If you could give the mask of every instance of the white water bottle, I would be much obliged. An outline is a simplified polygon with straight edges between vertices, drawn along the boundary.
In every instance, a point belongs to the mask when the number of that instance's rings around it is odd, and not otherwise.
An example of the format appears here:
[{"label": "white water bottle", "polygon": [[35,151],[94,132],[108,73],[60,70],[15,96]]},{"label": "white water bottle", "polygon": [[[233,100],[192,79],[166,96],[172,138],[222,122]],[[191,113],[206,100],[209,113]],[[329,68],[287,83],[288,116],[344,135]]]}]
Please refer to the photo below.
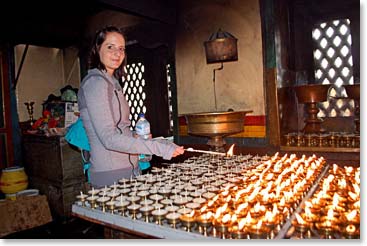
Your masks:
[{"label": "white water bottle", "polygon": [[[144,113],[140,113],[139,116],[139,118],[136,124],[135,129],[136,134],[139,135],[140,138],[145,139],[145,140],[150,138],[150,125],[149,121],[146,120]],[[139,157],[139,161],[142,162],[149,162],[152,158],[152,156],[148,154],[140,154]]]}]

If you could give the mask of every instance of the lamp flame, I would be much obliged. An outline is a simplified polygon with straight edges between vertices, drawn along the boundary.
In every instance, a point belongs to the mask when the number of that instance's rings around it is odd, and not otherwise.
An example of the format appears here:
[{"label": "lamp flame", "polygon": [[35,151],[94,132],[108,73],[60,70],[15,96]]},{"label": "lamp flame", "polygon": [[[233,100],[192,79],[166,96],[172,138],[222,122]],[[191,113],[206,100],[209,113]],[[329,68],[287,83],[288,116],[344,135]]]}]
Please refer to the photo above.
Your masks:
[{"label": "lamp flame", "polygon": [[222,217],[222,221],[223,223],[227,223],[229,220],[230,222],[231,216],[230,214],[227,214]]},{"label": "lamp flame", "polygon": [[274,221],[273,220],[273,216],[272,212],[268,211],[266,211],[264,218],[265,221],[268,222]]},{"label": "lamp flame", "polygon": [[226,156],[229,157],[233,156],[233,149],[235,144],[232,144],[228,151],[227,150]]},{"label": "lamp flame", "polygon": [[349,221],[353,220],[356,216],[357,215],[357,211],[355,210],[353,210],[353,211],[347,214],[346,216],[348,221]]},{"label": "lamp flame", "polygon": [[232,224],[236,222],[237,220],[237,215],[235,214],[233,214],[231,218],[231,220]]},{"label": "lamp flame", "polygon": [[256,229],[260,229],[262,225],[262,220],[259,220],[257,224],[256,225]]},{"label": "lamp flame", "polygon": [[191,217],[193,217],[195,213],[195,210],[192,210],[188,216]]},{"label": "lamp flame", "polygon": [[296,219],[297,219],[297,223],[301,225],[301,224],[305,224],[305,222],[301,216],[297,213],[295,213]]},{"label": "lamp flame", "polygon": [[209,212],[202,215],[203,219],[208,220],[213,216],[213,214],[210,210]]},{"label": "lamp flame", "polygon": [[348,194],[351,199],[355,201],[358,199],[358,195],[350,191],[349,190]]},{"label": "lamp flame", "polygon": [[245,218],[246,224],[251,224],[252,220],[252,218],[249,212],[248,212],[246,217]]},{"label": "lamp flame", "polygon": [[243,220],[242,218],[238,224],[238,229],[241,230],[242,230],[246,223],[246,219],[244,217]]}]

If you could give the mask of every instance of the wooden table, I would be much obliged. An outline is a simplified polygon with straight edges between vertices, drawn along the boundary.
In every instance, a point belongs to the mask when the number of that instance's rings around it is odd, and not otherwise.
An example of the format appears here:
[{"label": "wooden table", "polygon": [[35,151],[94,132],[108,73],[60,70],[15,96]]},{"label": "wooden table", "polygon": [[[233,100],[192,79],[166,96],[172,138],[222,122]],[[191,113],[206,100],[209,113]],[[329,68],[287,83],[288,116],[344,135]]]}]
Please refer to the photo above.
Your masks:
[{"label": "wooden table", "polygon": [[84,207],[74,204],[72,207],[72,215],[79,218],[98,224],[105,226],[110,233],[111,234],[106,236],[114,236],[115,232],[109,230],[112,230],[110,229],[120,232],[120,236],[124,238],[134,238],[161,239],[172,239],[176,240],[187,239],[196,239],[219,240],[218,238],[210,237],[206,237],[198,233],[194,233],[183,231],[185,230],[171,228],[167,225],[158,225],[154,223],[147,223],[141,220],[134,220],[128,217],[124,217],[119,215],[113,214],[96,209],[92,209],[88,207]]}]

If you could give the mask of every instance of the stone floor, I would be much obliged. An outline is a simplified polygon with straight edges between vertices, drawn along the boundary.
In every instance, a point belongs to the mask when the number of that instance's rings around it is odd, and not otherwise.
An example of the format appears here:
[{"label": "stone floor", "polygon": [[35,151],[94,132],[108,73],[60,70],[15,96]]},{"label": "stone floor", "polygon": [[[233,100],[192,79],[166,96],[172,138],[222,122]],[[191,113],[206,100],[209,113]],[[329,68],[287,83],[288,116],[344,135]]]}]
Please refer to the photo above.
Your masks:
[{"label": "stone floor", "polygon": [[87,221],[76,218],[70,218],[51,222],[42,226],[19,232],[7,235],[2,239],[104,239],[104,230],[103,226],[96,224],[91,223]]}]

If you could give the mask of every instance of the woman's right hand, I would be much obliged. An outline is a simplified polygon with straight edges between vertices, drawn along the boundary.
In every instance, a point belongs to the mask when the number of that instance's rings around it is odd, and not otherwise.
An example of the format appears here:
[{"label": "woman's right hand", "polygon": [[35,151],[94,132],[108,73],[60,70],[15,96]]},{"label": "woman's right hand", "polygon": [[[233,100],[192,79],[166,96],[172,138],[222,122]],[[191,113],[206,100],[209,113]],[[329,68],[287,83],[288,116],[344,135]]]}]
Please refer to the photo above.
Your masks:
[{"label": "woman's right hand", "polygon": [[180,147],[176,148],[172,156],[173,157],[179,156],[180,155],[184,153],[184,147],[182,146],[178,146]]}]

